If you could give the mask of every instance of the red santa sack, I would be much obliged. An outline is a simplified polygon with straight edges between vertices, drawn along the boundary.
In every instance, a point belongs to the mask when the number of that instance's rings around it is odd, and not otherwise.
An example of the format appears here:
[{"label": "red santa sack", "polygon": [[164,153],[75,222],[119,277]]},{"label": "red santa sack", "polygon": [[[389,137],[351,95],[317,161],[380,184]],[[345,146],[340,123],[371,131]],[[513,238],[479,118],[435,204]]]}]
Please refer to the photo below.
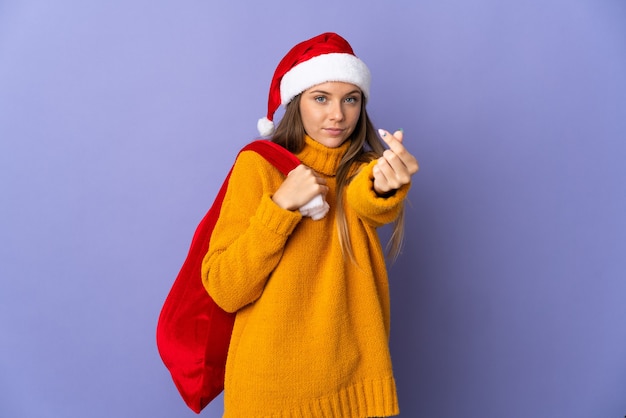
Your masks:
[{"label": "red santa sack", "polygon": [[[204,287],[201,277],[201,267],[203,259],[208,251],[211,234],[219,216],[221,207],[228,185],[231,168],[213,204],[196,229],[187,257],[164,303],[158,320],[156,334],[157,345],[160,355],[184,401],[197,414],[211,401],[223,391],[226,359],[233,326],[236,314],[223,311],[211,298]],[[279,145],[267,140],[256,140],[243,148],[240,152],[248,150],[255,151],[286,175],[301,163],[294,155]]]}]

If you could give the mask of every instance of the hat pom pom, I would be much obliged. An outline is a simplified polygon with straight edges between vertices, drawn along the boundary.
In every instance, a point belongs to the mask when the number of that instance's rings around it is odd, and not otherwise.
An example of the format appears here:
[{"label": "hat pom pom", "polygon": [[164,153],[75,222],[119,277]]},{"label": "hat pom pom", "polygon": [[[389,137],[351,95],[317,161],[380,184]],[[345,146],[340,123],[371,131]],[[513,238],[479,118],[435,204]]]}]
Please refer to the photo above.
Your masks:
[{"label": "hat pom pom", "polygon": [[262,117],[264,118],[259,119],[257,124],[257,128],[261,136],[265,136],[263,137],[270,136],[274,131],[274,123],[266,117]]}]

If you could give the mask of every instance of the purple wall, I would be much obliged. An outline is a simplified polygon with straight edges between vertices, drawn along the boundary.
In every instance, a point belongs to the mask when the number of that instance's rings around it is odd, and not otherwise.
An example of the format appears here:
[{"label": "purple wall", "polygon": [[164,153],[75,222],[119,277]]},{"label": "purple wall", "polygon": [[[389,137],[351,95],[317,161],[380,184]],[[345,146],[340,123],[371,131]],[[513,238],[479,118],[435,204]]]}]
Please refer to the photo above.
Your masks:
[{"label": "purple wall", "polygon": [[[144,0],[97,2],[3,1],[0,10],[0,417],[116,418],[194,416],[181,402],[156,351],[154,331],[161,304],[186,254],[193,230],[213,197],[238,148],[256,135],[256,120],[264,115],[269,82],[276,63],[293,43],[330,29],[345,35],[375,75],[370,112],[378,127],[404,129],[407,143],[422,163],[411,193],[404,256],[391,268],[393,307],[392,348],[404,417],[621,417],[626,415],[626,302],[626,5],[620,0],[443,1],[397,2],[346,1],[288,2],[156,2]],[[221,416],[221,402],[214,403],[202,416]]]}]

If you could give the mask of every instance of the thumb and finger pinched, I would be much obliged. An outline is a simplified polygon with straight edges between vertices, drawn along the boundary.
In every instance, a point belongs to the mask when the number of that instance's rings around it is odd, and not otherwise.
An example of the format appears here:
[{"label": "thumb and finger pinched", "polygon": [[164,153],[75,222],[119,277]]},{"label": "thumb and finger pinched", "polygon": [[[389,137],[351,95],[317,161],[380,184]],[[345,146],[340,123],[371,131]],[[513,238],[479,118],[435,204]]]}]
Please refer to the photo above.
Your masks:
[{"label": "thumb and finger pinched", "polygon": [[416,159],[405,147],[403,143],[403,130],[397,130],[393,134],[380,128],[378,131],[383,141],[387,144],[389,148],[385,150],[375,166],[373,170],[374,178],[374,188],[377,193],[383,194],[399,188],[411,181],[411,176],[419,170],[419,166]]}]

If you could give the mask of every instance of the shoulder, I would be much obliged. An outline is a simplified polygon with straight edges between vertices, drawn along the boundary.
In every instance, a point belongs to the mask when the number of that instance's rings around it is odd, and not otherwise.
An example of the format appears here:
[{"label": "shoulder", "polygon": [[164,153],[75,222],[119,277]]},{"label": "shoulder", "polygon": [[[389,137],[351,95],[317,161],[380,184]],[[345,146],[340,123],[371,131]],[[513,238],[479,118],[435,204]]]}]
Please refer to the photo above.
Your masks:
[{"label": "shoulder", "polygon": [[266,172],[277,171],[269,161],[256,151],[244,149],[237,155],[233,169],[235,171],[243,171],[257,174],[261,174]]},{"label": "shoulder", "polygon": [[259,187],[272,189],[284,179],[284,175],[271,163],[262,155],[255,151],[251,150],[241,150],[237,156],[230,175],[230,184],[235,184],[241,188],[247,189]]}]

